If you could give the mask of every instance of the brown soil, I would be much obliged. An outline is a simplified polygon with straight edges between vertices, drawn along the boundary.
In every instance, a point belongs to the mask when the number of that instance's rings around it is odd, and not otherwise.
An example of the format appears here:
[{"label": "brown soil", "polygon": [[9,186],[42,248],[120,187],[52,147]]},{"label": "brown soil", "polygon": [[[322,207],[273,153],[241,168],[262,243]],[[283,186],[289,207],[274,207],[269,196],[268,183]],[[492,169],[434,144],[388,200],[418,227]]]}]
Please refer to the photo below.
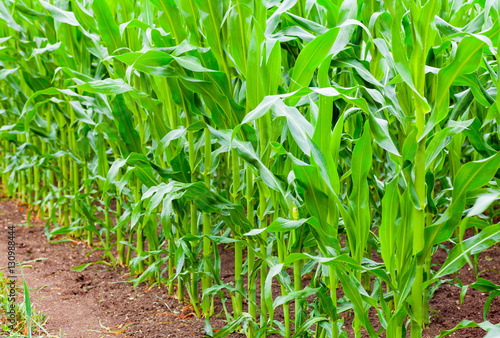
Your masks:
[{"label": "brown soil", "polygon": [[[100,260],[100,251],[94,251],[88,256],[90,249],[82,242],[73,241],[53,244],[49,244],[44,234],[44,226],[38,225],[29,229],[25,226],[16,226],[16,262],[42,260],[24,264],[23,273],[30,291],[31,302],[36,309],[43,311],[49,317],[44,328],[50,333],[59,335],[60,330],[63,337],[152,337],[203,337],[204,327],[204,319],[194,317],[186,304],[181,303],[167,293],[167,289],[155,287],[150,289],[143,285],[134,290],[132,283],[128,282],[128,271],[124,267],[114,270],[103,264],[93,265],[81,272],[70,271],[73,267]],[[0,242],[0,252],[5,253],[0,255],[0,268],[7,265],[6,226],[25,224],[25,209],[10,201],[2,200],[0,204],[0,229],[6,231]],[[221,320],[211,320],[213,329],[222,328],[225,323]],[[181,315],[184,309],[189,318],[183,319],[165,313]],[[123,334],[115,334],[122,330]]]},{"label": "brown soil", "polygon": [[[460,304],[460,288],[454,285],[443,284],[435,293],[430,302],[430,308],[438,311],[436,315],[431,318],[431,322],[428,329],[424,331],[424,337],[433,337],[439,334],[443,330],[449,330],[465,319],[479,323],[483,322],[483,310],[488,294],[469,287],[462,304]],[[478,278],[484,278],[500,286],[500,247],[498,244],[484,251],[479,256],[478,273]],[[473,284],[476,280],[473,268],[466,264],[457,274],[447,276],[447,279],[458,278],[464,285]],[[492,303],[486,319],[494,324],[500,323],[500,297],[496,297]],[[479,328],[467,328],[455,332],[451,337],[459,337],[470,338],[483,337],[486,332]],[[433,257],[433,264],[443,264],[447,256],[445,250],[439,249]],[[448,249],[451,249],[451,245],[448,245]]]},{"label": "brown soil", "polygon": [[[168,295],[166,288],[148,287],[143,284],[134,290],[126,268],[113,269],[103,264],[93,265],[81,272],[70,271],[75,266],[100,260],[102,251],[91,251],[83,242],[73,241],[49,244],[44,234],[44,228],[40,224],[29,229],[25,226],[16,226],[17,262],[41,260],[25,264],[23,270],[30,292],[31,301],[36,308],[44,312],[48,317],[45,327],[50,333],[59,335],[61,331],[64,337],[145,337],[149,338],[162,337],[203,337],[205,320],[192,315],[187,305]],[[443,285],[436,292],[429,306],[439,313],[431,319],[430,328],[424,331],[424,337],[435,337],[441,330],[450,329],[464,319],[481,322],[484,303],[488,295],[469,288],[463,304],[459,304],[460,289],[452,285]],[[480,276],[500,285],[500,247],[496,246],[480,254],[479,265]],[[13,201],[4,200],[0,202],[0,229],[4,229],[9,225],[25,224],[25,208],[17,206]],[[221,250],[222,279],[226,282],[234,281],[234,260],[233,251],[228,248]],[[493,323],[500,323],[500,297],[493,302],[487,319]],[[478,328],[457,331],[452,337],[483,337],[485,332]],[[465,285],[475,281],[473,270],[466,265],[457,276]],[[223,312],[219,301],[216,305],[216,314],[222,314],[218,319],[211,319],[211,324],[214,329],[221,329],[225,324]],[[0,241],[0,263],[0,267],[6,266],[7,259],[6,234]],[[435,254],[434,263],[442,263],[446,257],[445,251],[441,249]],[[352,317],[344,315],[349,337],[353,336],[351,327]],[[275,310],[275,319],[283,320],[282,308]],[[276,285],[273,294],[278,295],[280,286]],[[188,318],[179,318],[184,311]],[[232,337],[241,337],[241,334],[233,334]],[[231,304],[227,300],[226,305],[231,309]],[[308,280],[304,278],[304,284],[308,284]],[[293,314],[293,304],[289,307]]]}]

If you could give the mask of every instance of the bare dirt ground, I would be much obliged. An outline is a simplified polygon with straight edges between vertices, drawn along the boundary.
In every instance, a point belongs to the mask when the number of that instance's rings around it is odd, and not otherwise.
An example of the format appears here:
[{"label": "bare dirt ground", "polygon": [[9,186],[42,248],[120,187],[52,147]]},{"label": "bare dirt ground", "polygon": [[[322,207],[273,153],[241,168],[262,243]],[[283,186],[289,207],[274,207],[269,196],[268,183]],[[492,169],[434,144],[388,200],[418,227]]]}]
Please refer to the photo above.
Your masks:
[{"label": "bare dirt ground", "polygon": [[[7,225],[16,224],[17,262],[33,261],[25,264],[23,270],[33,306],[47,315],[45,327],[51,334],[74,338],[85,337],[203,337],[205,319],[194,317],[188,305],[181,303],[167,292],[167,288],[149,287],[143,284],[134,290],[127,269],[123,268],[114,269],[104,264],[93,265],[81,272],[71,271],[73,267],[100,260],[102,251],[92,251],[85,243],[77,241],[60,242],[50,245],[44,234],[44,227],[40,224],[28,228],[19,224],[26,224],[26,209],[8,200],[0,200],[0,229],[4,230],[5,236],[0,236],[0,267],[7,266]],[[481,322],[483,307],[488,294],[469,288],[463,304],[459,304],[460,289],[451,285],[443,285],[436,292],[429,306],[437,312],[431,319],[430,328],[424,331],[424,337],[435,337],[441,330],[450,329],[464,319]],[[479,260],[480,276],[500,285],[500,247],[496,246],[482,253]],[[222,275],[225,281],[234,280],[233,270],[234,260],[231,250],[221,250]],[[500,296],[493,302],[487,319],[493,323],[500,322]],[[452,337],[483,337],[485,332],[478,328],[457,331]],[[473,270],[466,266],[457,275],[465,285],[475,281]],[[440,250],[434,257],[434,263],[442,263],[446,257],[445,250]],[[211,324],[214,329],[221,329],[226,323],[221,319],[211,319]],[[284,317],[280,307],[276,309],[275,318],[280,320]],[[216,304],[216,313],[222,314],[220,304]],[[348,316],[345,322],[346,326],[350,325],[352,316]],[[231,337],[239,337],[244,335],[234,333]],[[352,329],[348,329],[349,337],[353,336]],[[276,294],[280,291],[277,285]]]},{"label": "bare dirt ground", "polygon": [[[44,234],[44,227],[38,224],[29,229],[25,226],[16,226],[16,241],[17,245],[16,262],[33,261],[24,265],[23,272],[30,291],[30,297],[34,307],[46,314],[48,318],[45,327],[49,333],[59,335],[60,331],[63,337],[183,337],[203,337],[204,319],[194,317],[186,304],[181,304],[173,297],[168,295],[167,289],[143,285],[134,290],[128,279],[128,269],[120,268],[115,270],[104,264],[93,265],[81,272],[70,271],[73,267],[100,260],[99,251],[94,251],[86,258],[91,249],[82,242],[69,242],[50,244]],[[5,234],[0,241],[0,262],[0,267],[7,266],[7,225],[25,224],[25,208],[17,206],[13,201],[2,200],[0,204],[0,229],[4,230]],[[212,327],[220,329],[225,323],[220,320],[212,320]],[[168,314],[182,315],[183,311],[187,318],[183,319]]]}]

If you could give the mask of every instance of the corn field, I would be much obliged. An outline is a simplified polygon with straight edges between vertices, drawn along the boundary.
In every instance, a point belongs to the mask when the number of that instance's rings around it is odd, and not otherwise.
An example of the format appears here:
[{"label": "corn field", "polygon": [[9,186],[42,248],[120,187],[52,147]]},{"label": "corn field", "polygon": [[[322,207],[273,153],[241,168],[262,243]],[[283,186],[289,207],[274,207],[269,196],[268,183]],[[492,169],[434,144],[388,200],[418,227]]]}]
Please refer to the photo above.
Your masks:
[{"label": "corn field", "polygon": [[[44,220],[46,236],[66,235],[83,240],[102,254],[107,265],[129,267],[136,286],[142,283],[166,288],[180,300],[189,302],[199,317],[213,317],[215,301],[224,303],[226,326],[216,333],[206,322],[207,336],[226,337],[234,331],[250,337],[347,337],[342,313],[353,313],[352,332],[357,337],[422,337],[422,330],[430,324],[429,300],[444,278],[467,264],[476,265],[478,253],[500,242],[500,225],[494,223],[500,197],[500,105],[497,100],[500,77],[499,58],[500,2],[491,0],[1,0],[0,5],[0,179],[7,194],[29,205],[28,221],[35,216]],[[235,282],[225,282],[221,274],[220,254],[224,247],[234,248]],[[444,264],[434,267],[431,257],[444,243],[453,245]],[[487,327],[492,338],[500,328],[486,322],[466,324]],[[273,316],[278,309],[285,314],[282,322]],[[273,285],[278,285],[279,296],[273,295]]]}]

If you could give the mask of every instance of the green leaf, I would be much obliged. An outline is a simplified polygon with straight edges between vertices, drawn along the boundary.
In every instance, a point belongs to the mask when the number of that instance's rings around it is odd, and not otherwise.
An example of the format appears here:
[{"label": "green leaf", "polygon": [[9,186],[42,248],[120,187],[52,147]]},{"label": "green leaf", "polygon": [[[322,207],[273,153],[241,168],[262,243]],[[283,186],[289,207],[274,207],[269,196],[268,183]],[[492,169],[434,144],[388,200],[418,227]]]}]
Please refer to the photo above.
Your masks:
[{"label": "green leaf", "polygon": [[500,190],[496,189],[495,190],[491,189],[489,189],[487,193],[479,195],[476,200],[472,208],[470,208],[467,214],[467,217],[471,217],[476,216],[481,214],[495,201],[499,199],[500,199]]},{"label": "green leaf", "polygon": [[75,87],[91,93],[102,94],[106,95],[119,94],[129,92],[135,90],[131,86],[125,83],[123,79],[114,79],[108,78],[104,80],[99,80],[78,85],[75,86]]},{"label": "green leaf", "polygon": [[366,244],[370,227],[369,190],[367,180],[369,171],[371,167],[372,159],[371,136],[369,124],[365,123],[363,134],[354,147],[352,158],[351,174],[352,180],[352,191],[349,197],[351,207],[349,211],[356,225],[354,232],[355,236],[354,238],[349,237],[352,253],[356,252],[357,259],[360,260]]},{"label": "green leaf", "polygon": [[31,338],[32,336],[32,309],[31,304],[28,287],[27,286],[26,280],[22,271],[22,266],[23,265],[19,264],[21,274],[23,278],[24,296],[24,302],[26,311],[27,323],[28,337]]},{"label": "green leaf", "polygon": [[[483,40],[473,36],[466,36],[461,41],[458,47],[455,57],[452,62],[439,72],[437,86],[436,101],[429,120],[421,137],[421,138],[428,134],[432,128],[446,117],[449,104],[449,90],[455,80],[459,75],[471,73],[477,69],[482,59],[482,49],[485,44]],[[492,37],[500,32],[500,26],[497,20],[495,23],[488,31],[484,32],[484,36],[488,37]]]},{"label": "green leaf", "polygon": [[105,263],[102,261],[96,261],[94,262],[93,262],[82,264],[78,266],[71,269],[71,271],[73,271],[80,272],[84,270],[90,266],[96,264]]},{"label": "green leaf", "polygon": [[431,140],[426,149],[425,169],[428,169],[431,164],[437,157],[440,153],[451,141],[452,136],[456,135],[467,129],[475,120],[469,120],[461,122],[450,121],[450,126],[443,129],[433,136],[432,140]]},{"label": "green leaf", "polygon": [[[317,37],[311,42],[306,45],[297,58],[293,71],[289,92],[293,92],[302,87],[308,87],[314,72],[328,55],[334,56],[344,49],[348,42],[354,28],[352,25],[356,23],[347,20],[356,18],[357,11],[357,1],[347,0],[342,3],[340,10],[342,16],[341,23],[345,22],[345,24],[331,29]],[[292,104],[296,104],[297,100],[291,100]]]},{"label": "green leaf", "polygon": [[463,320],[453,328],[449,330],[443,330],[437,338],[441,338],[450,335],[456,331],[461,329],[474,327],[478,327],[488,332],[485,338],[492,338],[500,335],[500,327],[491,323],[487,321],[478,324],[472,321],[467,320]]},{"label": "green leaf", "polygon": [[74,26],[80,26],[80,25],[76,18],[74,13],[69,11],[65,11],[57,7],[56,7],[49,3],[42,0],[38,0],[43,7],[50,13],[52,18],[57,21],[68,24]]},{"label": "green leaf", "polygon": [[267,227],[267,231],[276,232],[286,232],[298,228],[308,221],[308,219],[292,220],[290,220],[279,217],[278,219],[273,222]]},{"label": "green leaf", "polygon": [[383,260],[389,273],[393,274],[395,271],[393,264],[395,249],[397,244],[396,237],[396,221],[399,211],[399,203],[400,195],[398,191],[398,185],[399,177],[397,176],[386,185],[384,197],[382,199],[382,210],[381,223],[379,231],[379,235],[381,254]]},{"label": "green leaf", "polygon": [[448,257],[440,269],[432,278],[437,279],[449,274],[451,274],[457,271],[467,262],[467,258],[471,255],[477,254],[500,242],[500,224],[495,224],[484,229],[478,234],[460,243],[453,248],[448,256]]},{"label": "green leaf", "polygon": [[485,185],[490,181],[497,171],[500,165],[500,153],[485,159],[468,163],[462,166],[458,172],[455,179],[451,203],[442,216],[431,226],[426,227],[425,232],[426,245],[423,252],[428,252],[433,244],[437,244],[448,239],[458,224],[465,206],[466,193],[479,188]]},{"label": "green leaf", "polygon": [[127,147],[128,153],[142,153],[142,147],[140,138],[138,133],[135,129],[133,123],[134,117],[128,108],[124,98],[122,94],[117,94],[113,102],[113,108],[112,113],[118,128],[120,135],[124,141]]},{"label": "green leaf", "polygon": [[107,0],[94,0],[92,4],[92,8],[97,22],[98,27],[98,31],[107,47],[110,55],[119,48],[124,47],[121,37],[118,25],[116,23],[113,18],[112,13],[106,1]]},{"label": "green leaf", "polygon": [[378,145],[389,152],[397,156],[401,157],[401,156],[394,142],[391,137],[388,126],[390,125],[386,120],[375,117],[370,114],[369,119],[370,128],[372,132],[374,138]]}]

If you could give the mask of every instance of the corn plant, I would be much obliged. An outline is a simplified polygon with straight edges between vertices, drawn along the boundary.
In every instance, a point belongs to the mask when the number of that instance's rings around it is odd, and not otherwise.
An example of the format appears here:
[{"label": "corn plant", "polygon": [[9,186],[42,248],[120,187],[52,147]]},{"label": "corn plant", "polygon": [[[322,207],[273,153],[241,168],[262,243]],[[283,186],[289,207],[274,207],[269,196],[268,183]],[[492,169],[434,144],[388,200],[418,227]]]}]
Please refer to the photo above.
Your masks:
[{"label": "corn plant", "polygon": [[[499,12],[498,1],[405,0],[401,1],[312,0],[133,0],[6,0],[0,4],[0,120],[2,184],[8,194],[29,205],[29,212],[46,220],[46,235],[66,234],[86,241],[95,250],[102,250],[107,264],[129,266],[136,285],[144,282],[165,287],[181,301],[189,301],[198,316],[214,316],[214,302],[221,302],[228,325],[214,334],[207,320],[207,334],[221,338],[237,330],[253,338],[275,333],[285,337],[345,337],[341,313],[354,312],[353,331],[358,338],[364,328],[369,336],[420,337],[429,323],[429,300],[440,279],[476,261],[478,253],[500,241],[500,227],[492,222],[499,193],[497,172],[500,165],[497,92],[500,77],[498,68]],[[221,275],[221,249],[234,247],[234,282],[226,282]],[[431,269],[432,255],[444,241],[454,244],[446,262],[436,271]],[[367,313],[374,308],[380,329],[376,331]],[[277,321],[274,314],[281,307],[285,321]],[[278,282],[280,295],[273,298],[273,284]],[[304,274],[312,277],[304,286]]]}]

